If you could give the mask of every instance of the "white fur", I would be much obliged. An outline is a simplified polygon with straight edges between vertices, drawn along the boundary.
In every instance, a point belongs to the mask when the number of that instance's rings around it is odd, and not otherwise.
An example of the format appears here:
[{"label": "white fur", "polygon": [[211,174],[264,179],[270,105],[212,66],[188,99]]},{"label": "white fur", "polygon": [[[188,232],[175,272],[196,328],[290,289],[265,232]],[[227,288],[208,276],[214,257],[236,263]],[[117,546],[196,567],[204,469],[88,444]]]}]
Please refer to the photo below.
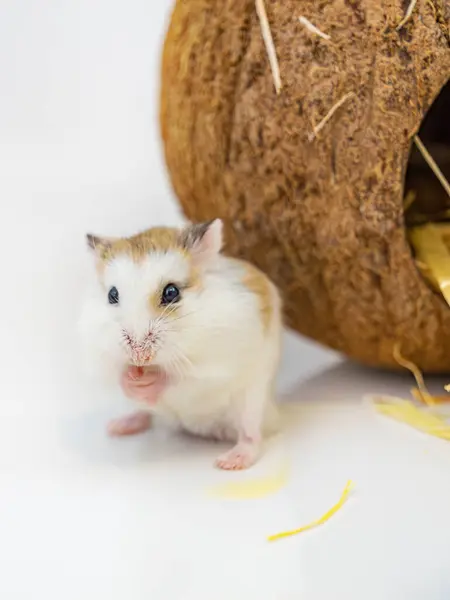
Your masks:
[{"label": "white fur", "polygon": [[[171,383],[151,410],[175,425],[199,435],[233,440],[258,438],[261,429],[272,429],[274,415],[273,394],[274,380],[279,363],[281,327],[280,302],[276,287],[270,284],[273,308],[270,325],[265,328],[261,316],[258,297],[244,285],[246,265],[218,254],[220,246],[213,238],[214,258],[210,252],[203,266],[201,289],[185,289],[174,319],[166,313],[161,319],[148,302],[149,295],[168,283],[184,284],[189,274],[189,260],[178,250],[152,254],[139,264],[124,254],[106,266],[103,282],[96,282],[85,303],[82,319],[82,332],[92,360],[102,364],[116,380],[130,361],[127,349],[122,340],[122,329],[128,330],[138,339],[142,339],[150,328],[158,339],[153,364],[168,373]],[[120,305],[109,305],[106,292],[113,284],[120,292]]]}]

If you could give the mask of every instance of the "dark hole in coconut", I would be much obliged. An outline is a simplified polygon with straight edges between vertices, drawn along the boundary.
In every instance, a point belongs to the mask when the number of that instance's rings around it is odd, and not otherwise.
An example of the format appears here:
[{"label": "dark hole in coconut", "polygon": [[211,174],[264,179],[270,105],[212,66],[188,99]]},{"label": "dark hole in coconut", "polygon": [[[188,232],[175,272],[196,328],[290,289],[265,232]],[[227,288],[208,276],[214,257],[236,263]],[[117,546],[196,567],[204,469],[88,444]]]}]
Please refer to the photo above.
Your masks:
[{"label": "dark hole in coconut", "polygon": [[[443,187],[415,144],[413,142],[408,164],[405,181],[405,214],[406,224],[410,226],[428,222],[435,222],[450,221],[450,197]],[[441,91],[428,111],[419,129],[418,136],[439,167],[446,179],[450,182],[450,80]]]},{"label": "dark hole in coconut", "polygon": [[405,217],[409,241],[411,245],[417,268],[430,286],[437,292],[443,295],[448,304],[450,304],[450,193],[449,187],[450,177],[450,120],[448,116],[450,105],[450,82],[447,82],[425,116],[418,133],[412,144],[405,180],[405,195],[404,199]]}]

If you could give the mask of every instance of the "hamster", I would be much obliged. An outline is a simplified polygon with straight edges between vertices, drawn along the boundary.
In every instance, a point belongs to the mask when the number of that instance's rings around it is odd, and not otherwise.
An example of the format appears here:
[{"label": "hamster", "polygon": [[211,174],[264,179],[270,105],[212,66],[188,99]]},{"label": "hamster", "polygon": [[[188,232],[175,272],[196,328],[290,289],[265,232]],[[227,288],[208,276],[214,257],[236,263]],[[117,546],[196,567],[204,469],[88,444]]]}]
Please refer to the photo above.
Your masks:
[{"label": "hamster", "polygon": [[96,282],[85,301],[81,321],[83,337],[90,360],[119,381],[125,394],[138,403],[139,411],[111,422],[108,430],[114,435],[125,435],[146,430],[151,424],[151,415],[157,415],[170,424],[196,435],[231,442],[234,446],[216,459],[216,466],[223,469],[242,469],[250,467],[260,456],[263,436],[277,430],[277,412],[274,400],[274,384],[280,358],[280,342],[282,326],[280,297],[276,287],[259,269],[244,261],[222,255],[222,222],[217,219],[208,223],[189,225],[183,228],[153,228],[129,238],[104,238],[88,235],[87,241],[96,266]]}]

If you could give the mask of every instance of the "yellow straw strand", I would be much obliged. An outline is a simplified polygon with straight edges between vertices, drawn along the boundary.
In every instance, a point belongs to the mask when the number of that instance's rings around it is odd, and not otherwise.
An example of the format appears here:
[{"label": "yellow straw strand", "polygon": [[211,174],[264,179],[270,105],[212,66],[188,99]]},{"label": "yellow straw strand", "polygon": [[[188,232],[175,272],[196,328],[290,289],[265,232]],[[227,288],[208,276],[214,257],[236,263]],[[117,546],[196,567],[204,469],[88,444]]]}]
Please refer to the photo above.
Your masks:
[{"label": "yellow straw strand", "polygon": [[393,355],[398,364],[408,370],[412,373],[416,381],[417,387],[421,396],[422,402],[429,406],[434,406],[434,401],[425,384],[424,379],[422,373],[418,367],[413,363],[405,358],[401,353],[400,348],[400,344],[397,343],[394,347],[393,351]]},{"label": "yellow straw strand", "polygon": [[[434,404],[441,404],[450,403],[450,394],[445,394],[447,395],[432,395],[431,397],[433,401]],[[416,388],[412,388],[411,390],[411,394],[416,401],[421,403],[423,402],[422,397],[418,389]]]},{"label": "yellow straw strand", "polygon": [[267,538],[270,542],[283,538],[299,534],[319,526],[328,521],[344,504],[353,488],[353,483],[350,479],[346,485],[338,502],[321,517],[318,519],[300,528],[294,530],[282,532],[272,535]]},{"label": "yellow straw strand", "polygon": [[268,57],[273,79],[275,89],[277,94],[280,93],[282,86],[280,71],[276,50],[265,6],[264,0],[255,0],[256,11],[260,22],[261,30],[262,35]]},{"label": "yellow straw strand", "polygon": [[210,490],[210,495],[216,497],[221,498],[241,500],[262,498],[276,493],[286,486],[289,476],[289,468],[283,465],[278,471],[273,474],[255,479],[242,481],[232,481],[215,487]]},{"label": "yellow straw strand", "polygon": [[378,412],[393,419],[406,424],[422,432],[435,437],[449,441],[450,439],[450,427],[444,418],[437,414],[427,412],[427,409],[415,406],[411,401],[393,397],[379,397],[375,399],[375,407]]},{"label": "yellow straw strand", "polygon": [[449,306],[450,304],[450,252],[448,242],[448,237],[450,230],[448,223],[429,223],[408,229],[408,238],[414,250],[415,258],[426,265],[426,270],[422,271],[433,287],[438,289]]}]

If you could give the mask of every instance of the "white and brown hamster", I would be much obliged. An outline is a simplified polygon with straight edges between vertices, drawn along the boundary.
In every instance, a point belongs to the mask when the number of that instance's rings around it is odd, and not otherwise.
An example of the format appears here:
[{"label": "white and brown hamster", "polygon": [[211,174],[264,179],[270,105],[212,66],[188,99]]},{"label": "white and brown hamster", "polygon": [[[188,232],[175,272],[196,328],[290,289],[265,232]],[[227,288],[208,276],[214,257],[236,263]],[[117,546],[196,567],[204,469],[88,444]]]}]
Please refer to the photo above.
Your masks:
[{"label": "white and brown hamster", "polygon": [[139,411],[110,423],[110,434],[123,435],[143,431],[149,427],[152,414],[157,414],[172,424],[196,435],[234,442],[234,447],[217,458],[216,465],[224,469],[242,469],[251,466],[259,457],[263,435],[276,429],[277,412],[274,400],[274,384],[279,363],[282,322],[280,297],[275,285],[260,271],[249,263],[222,255],[222,221],[218,220],[182,228],[153,228],[130,238],[107,239],[88,235],[88,242],[96,263],[97,279],[86,300],[81,321],[83,336],[90,358],[108,369],[112,376],[120,380],[124,392],[139,403]]}]

